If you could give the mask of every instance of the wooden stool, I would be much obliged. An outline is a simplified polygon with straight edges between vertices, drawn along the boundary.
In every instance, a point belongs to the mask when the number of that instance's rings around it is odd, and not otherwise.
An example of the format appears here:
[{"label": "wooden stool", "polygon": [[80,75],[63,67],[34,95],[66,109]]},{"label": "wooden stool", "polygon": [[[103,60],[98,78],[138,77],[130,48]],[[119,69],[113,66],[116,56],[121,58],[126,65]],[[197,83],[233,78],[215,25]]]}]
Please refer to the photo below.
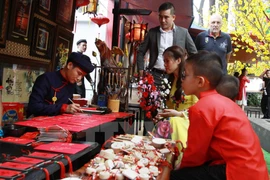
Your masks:
[{"label": "wooden stool", "polygon": [[247,112],[247,116],[250,116],[251,118],[252,112],[257,119],[257,115],[259,119],[260,117],[260,110],[256,109],[248,109]]}]

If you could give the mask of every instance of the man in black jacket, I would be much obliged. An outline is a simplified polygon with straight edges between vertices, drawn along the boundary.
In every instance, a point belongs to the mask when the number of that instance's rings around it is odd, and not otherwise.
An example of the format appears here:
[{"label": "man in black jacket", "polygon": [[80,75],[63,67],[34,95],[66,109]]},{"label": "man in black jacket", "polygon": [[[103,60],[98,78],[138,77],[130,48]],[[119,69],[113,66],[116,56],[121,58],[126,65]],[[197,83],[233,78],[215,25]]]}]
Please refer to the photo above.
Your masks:
[{"label": "man in black jacket", "polygon": [[[82,99],[86,97],[86,91],[85,86],[84,79],[83,77],[81,81],[76,83],[75,95],[76,94],[80,94]],[[77,41],[77,45],[78,53],[84,53],[86,51],[87,47],[87,40],[85,39],[79,39],[81,40]],[[91,78],[90,74],[88,74],[84,77],[89,81],[90,84],[93,83]]]}]

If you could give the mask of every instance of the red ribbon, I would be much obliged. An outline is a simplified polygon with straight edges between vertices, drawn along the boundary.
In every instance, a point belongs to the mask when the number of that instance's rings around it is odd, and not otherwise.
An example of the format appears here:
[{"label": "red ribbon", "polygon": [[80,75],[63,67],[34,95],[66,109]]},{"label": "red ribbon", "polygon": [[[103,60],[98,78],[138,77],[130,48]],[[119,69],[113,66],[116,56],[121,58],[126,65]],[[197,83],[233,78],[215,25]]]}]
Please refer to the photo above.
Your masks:
[{"label": "red ribbon", "polygon": [[69,156],[66,155],[64,156],[68,162],[69,168],[69,173],[72,173],[73,171],[73,169],[72,162]]},{"label": "red ribbon", "polygon": [[170,164],[167,160],[163,160],[165,161],[162,161],[160,165],[162,166],[166,166],[170,168],[172,171],[173,168],[171,162]]},{"label": "red ribbon", "polygon": [[71,141],[72,143],[72,135],[67,129],[68,135],[66,139],[66,142],[70,143]]},{"label": "red ribbon", "polygon": [[60,168],[60,177],[61,179],[65,178],[65,167],[63,163],[64,162],[59,161],[55,161],[55,163],[59,164]]},{"label": "red ribbon", "polygon": [[116,138],[113,136],[111,136],[108,140],[104,142],[101,148],[103,151],[105,149],[105,145],[109,142],[110,142],[114,139],[112,138]]},{"label": "red ribbon", "polygon": [[27,155],[31,154],[31,151],[29,150],[21,149],[21,151],[22,153]]},{"label": "red ribbon", "polygon": [[24,180],[25,178],[25,174],[20,174],[21,176],[21,177],[17,179],[19,180]]},{"label": "red ribbon", "polygon": [[50,176],[49,171],[45,168],[41,168],[41,171],[42,169],[45,174],[45,180],[50,180]]}]

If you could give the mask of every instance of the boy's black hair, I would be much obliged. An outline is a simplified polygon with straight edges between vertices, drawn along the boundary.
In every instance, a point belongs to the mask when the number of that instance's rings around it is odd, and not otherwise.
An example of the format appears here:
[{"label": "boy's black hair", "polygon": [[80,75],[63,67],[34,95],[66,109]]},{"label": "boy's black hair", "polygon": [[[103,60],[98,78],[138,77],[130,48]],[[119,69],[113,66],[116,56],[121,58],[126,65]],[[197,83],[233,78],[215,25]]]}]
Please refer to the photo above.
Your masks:
[{"label": "boy's black hair", "polygon": [[197,53],[192,55],[187,58],[186,63],[192,64],[193,68],[194,75],[198,76],[202,76],[206,78],[209,82],[212,89],[215,89],[223,75],[222,66],[222,62],[220,58],[215,52],[211,52],[203,50]]},{"label": "boy's black hair", "polygon": [[240,72],[234,72],[234,76],[237,78],[238,78],[240,74],[238,73]]},{"label": "boy's black hair", "polygon": [[159,11],[164,11],[170,9],[171,10],[170,13],[172,15],[176,14],[175,13],[175,8],[173,4],[169,2],[164,2],[166,3],[161,4],[159,7],[158,11],[161,12]]},{"label": "boy's black hair", "polygon": [[234,76],[228,75],[224,75],[221,79],[217,87],[216,86],[216,91],[220,94],[234,101],[238,94],[239,90],[239,79]]}]

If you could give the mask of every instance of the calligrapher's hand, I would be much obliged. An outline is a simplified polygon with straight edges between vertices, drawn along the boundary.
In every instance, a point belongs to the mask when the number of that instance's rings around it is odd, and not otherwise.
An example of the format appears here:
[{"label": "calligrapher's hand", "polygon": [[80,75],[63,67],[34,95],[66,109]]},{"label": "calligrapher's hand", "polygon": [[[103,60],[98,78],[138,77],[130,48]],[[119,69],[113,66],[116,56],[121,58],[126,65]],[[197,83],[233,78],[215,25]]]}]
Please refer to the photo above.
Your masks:
[{"label": "calligrapher's hand", "polygon": [[164,118],[178,116],[183,117],[183,113],[180,111],[179,111],[172,109],[164,109],[164,111],[159,113],[158,115],[162,117],[166,117]]},{"label": "calligrapher's hand", "polygon": [[70,113],[73,114],[77,112],[81,111],[80,105],[75,103],[74,104],[70,104],[67,106],[66,113]]}]

